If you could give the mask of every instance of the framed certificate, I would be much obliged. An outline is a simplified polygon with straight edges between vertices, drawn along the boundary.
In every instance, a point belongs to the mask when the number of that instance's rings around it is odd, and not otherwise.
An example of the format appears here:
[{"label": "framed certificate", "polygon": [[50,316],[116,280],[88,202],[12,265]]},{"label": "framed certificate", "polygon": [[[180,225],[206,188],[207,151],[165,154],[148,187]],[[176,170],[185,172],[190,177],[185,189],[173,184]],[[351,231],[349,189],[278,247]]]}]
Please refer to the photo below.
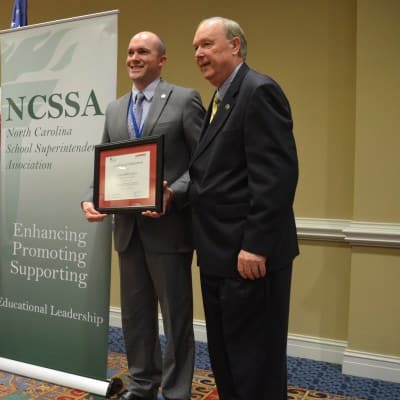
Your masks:
[{"label": "framed certificate", "polygon": [[94,206],[101,213],[121,213],[138,212],[147,210],[161,212],[163,195],[163,170],[164,136],[156,136],[132,140],[96,145],[95,150],[94,173]]}]

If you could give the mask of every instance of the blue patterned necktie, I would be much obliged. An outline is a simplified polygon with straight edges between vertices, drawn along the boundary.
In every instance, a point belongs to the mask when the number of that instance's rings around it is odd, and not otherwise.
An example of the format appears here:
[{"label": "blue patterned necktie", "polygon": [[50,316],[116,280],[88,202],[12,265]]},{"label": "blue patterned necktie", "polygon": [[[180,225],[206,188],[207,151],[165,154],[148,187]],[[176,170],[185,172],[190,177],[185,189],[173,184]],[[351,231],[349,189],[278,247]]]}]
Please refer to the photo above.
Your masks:
[{"label": "blue patterned necktie", "polygon": [[145,98],[144,94],[141,92],[140,92],[136,95],[135,108],[135,116],[137,125],[140,130],[142,117],[143,111],[143,102]]}]

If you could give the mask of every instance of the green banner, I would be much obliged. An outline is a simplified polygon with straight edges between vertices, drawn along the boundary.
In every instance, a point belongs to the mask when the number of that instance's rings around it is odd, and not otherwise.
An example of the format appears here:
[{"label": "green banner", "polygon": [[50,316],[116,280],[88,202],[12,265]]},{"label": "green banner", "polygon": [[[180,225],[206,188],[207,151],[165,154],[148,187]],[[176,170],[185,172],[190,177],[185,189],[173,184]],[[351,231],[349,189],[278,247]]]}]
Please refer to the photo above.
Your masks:
[{"label": "green banner", "polygon": [[83,218],[80,204],[93,177],[93,147],[100,142],[103,128],[105,108],[110,101],[115,98],[117,42],[117,12],[109,12],[25,27],[0,32],[1,60],[1,101],[2,123],[1,139],[0,234],[1,249],[0,288],[0,357],[79,375],[102,379],[106,378],[109,308],[111,241],[110,223],[90,224]]}]

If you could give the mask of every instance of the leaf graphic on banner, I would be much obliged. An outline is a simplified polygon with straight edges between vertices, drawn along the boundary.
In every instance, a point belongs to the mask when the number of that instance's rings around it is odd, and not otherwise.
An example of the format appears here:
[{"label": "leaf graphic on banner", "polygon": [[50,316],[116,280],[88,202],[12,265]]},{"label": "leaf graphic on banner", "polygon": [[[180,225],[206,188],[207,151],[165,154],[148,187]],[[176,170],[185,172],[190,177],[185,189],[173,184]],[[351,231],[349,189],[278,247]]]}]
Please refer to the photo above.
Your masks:
[{"label": "leaf graphic on banner", "polygon": [[47,67],[54,61],[57,65],[65,67],[67,62],[71,62],[72,58],[73,47],[71,45],[69,55],[65,58],[65,53],[62,58],[63,62],[59,60],[53,60],[56,53],[56,50],[64,36],[70,31],[68,29],[52,34],[50,32],[30,37],[18,42],[18,45],[11,50],[6,49],[7,56],[5,60],[6,64],[10,63],[14,67],[7,69],[7,76],[3,77],[3,81],[11,82],[17,80],[22,74],[39,71]]},{"label": "leaf graphic on banner", "polygon": [[8,46],[4,46],[5,48],[3,49],[2,47],[2,56],[3,60],[6,60],[13,51],[15,46],[14,47],[14,42],[13,44]]},{"label": "leaf graphic on banner", "polygon": [[73,54],[76,47],[77,47],[77,43],[76,43],[72,45],[67,49],[67,50],[60,60],[59,60],[57,64],[50,69],[53,71],[58,71],[69,65],[72,61]]}]

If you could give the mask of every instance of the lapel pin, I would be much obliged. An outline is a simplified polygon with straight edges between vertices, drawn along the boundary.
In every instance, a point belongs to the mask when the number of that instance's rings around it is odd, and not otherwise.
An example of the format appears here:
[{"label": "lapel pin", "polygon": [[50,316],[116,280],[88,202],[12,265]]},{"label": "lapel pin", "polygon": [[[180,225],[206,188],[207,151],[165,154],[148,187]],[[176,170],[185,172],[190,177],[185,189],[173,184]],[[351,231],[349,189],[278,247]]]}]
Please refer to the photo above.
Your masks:
[{"label": "lapel pin", "polygon": [[225,106],[225,110],[229,110],[230,108],[230,104],[226,104]]}]

